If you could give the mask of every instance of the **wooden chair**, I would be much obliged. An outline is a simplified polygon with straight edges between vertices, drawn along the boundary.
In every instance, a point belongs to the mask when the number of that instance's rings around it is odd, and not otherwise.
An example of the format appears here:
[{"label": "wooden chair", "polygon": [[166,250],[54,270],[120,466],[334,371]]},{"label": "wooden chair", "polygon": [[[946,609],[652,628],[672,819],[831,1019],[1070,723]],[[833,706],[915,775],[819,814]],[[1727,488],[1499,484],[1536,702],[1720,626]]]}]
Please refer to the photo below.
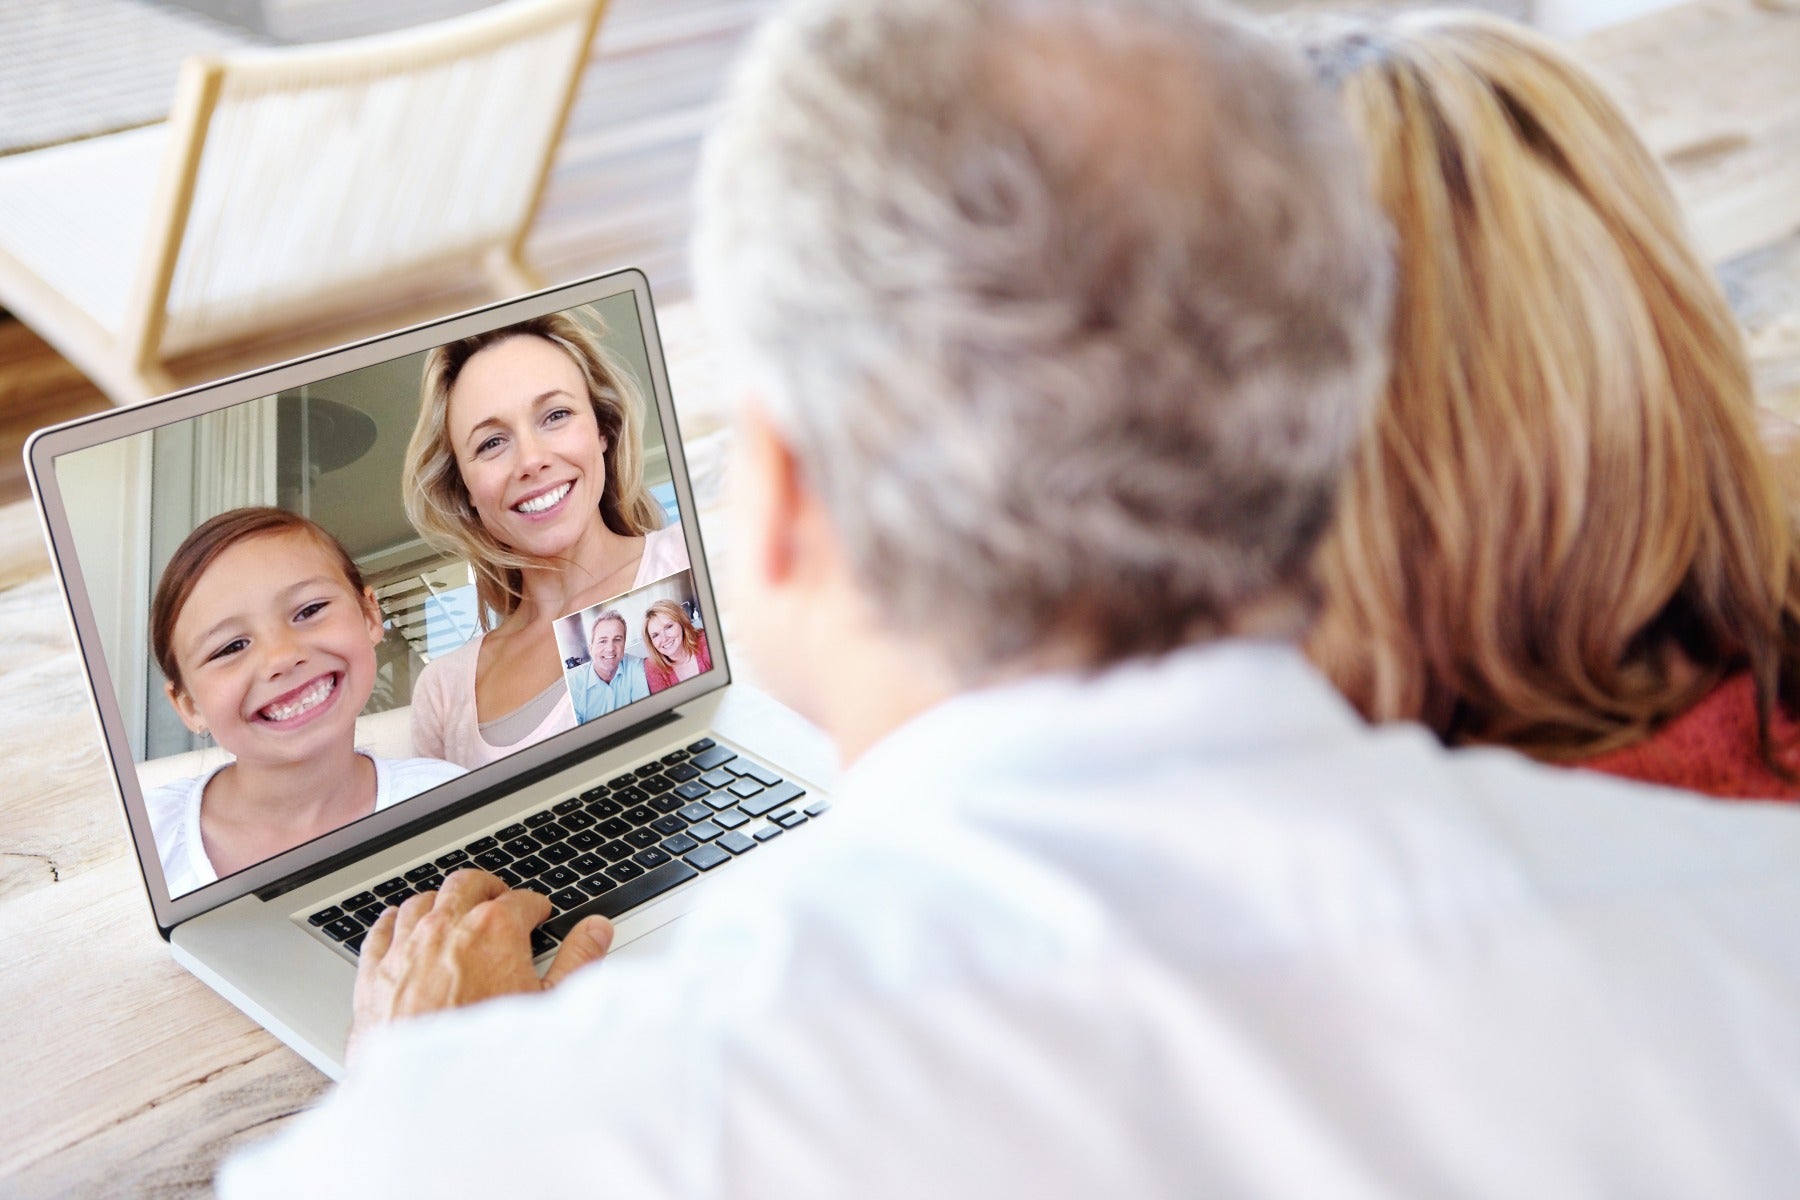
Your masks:
[{"label": "wooden chair", "polygon": [[426,279],[473,271],[505,295],[542,286],[521,255],[605,0],[517,0],[401,34],[190,59],[183,66],[171,116],[160,125],[0,158],[0,301],[121,405],[173,389],[167,364],[176,357],[400,299]]}]

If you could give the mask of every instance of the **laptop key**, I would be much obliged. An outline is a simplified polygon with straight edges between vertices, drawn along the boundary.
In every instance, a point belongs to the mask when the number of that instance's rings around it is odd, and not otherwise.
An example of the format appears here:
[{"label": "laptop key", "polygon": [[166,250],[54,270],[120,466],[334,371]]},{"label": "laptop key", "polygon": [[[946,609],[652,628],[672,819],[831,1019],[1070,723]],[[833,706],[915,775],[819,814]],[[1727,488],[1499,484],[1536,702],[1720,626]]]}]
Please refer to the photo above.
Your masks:
[{"label": "laptop key", "polygon": [[631,861],[646,869],[657,867],[669,861],[671,856],[662,850],[654,847],[650,847],[640,851],[634,855]]},{"label": "laptop key", "polygon": [[676,786],[676,781],[661,775],[642,780],[640,786],[645,792],[655,795],[670,791]]},{"label": "laptop key", "polygon": [[719,791],[712,793],[705,797],[704,803],[715,809],[721,810],[730,808],[737,804],[739,798],[728,791]]},{"label": "laptop key", "polygon": [[529,855],[514,862],[511,867],[527,880],[540,876],[550,868],[550,864],[536,855]]},{"label": "laptop key", "polygon": [[574,832],[590,828],[597,823],[597,818],[589,813],[581,811],[575,811],[561,815],[558,823],[567,830]]},{"label": "laptop key", "polygon": [[632,786],[616,790],[611,798],[623,807],[628,807],[644,803],[648,798],[648,793],[636,786]]},{"label": "laptop key", "polygon": [[498,839],[492,836],[485,836],[467,844],[464,849],[471,857],[496,848],[499,844]]},{"label": "laptop key", "polygon": [[558,823],[553,822],[541,825],[534,830],[533,836],[546,845],[564,840],[572,830]]},{"label": "laptop key", "polygon": [[[706,805],[695,803],[686,806],[678,810],[680,817],[689,822],[696,822],[708,819],[712,814],[712,810]],[[671,830],[670,832],[676,832],[679,830]]]},{"label": "laptop key", "polygon": [[659,775],[661,771],[661,764],[652,762],[642,765],[635,770],[635,774],[640,781],[649,778]]},{"label": "laptop key", "polygon": [[677,787],[674,794],[684,800],[695,801],[707,795],[710,789],[704,784],[696,780],[690,780]]},{"label": "laptop key", "polygon": [[704,845],[685,855],[682,861],[703,871],[710,870],[729,860],[732,856],[727,852],[711,845]]},{"label": "laptop key", "polygon": [[663,756],[660,761],[667,766],[672,766],[683,763],[691,756],[687,750],[675,750]]},{"label": "laptop key", "polygon": [[591,850],[598,846],[605,840],[596,832],[592,830],[583,830],[572,834],[567,843],[582,851]]},{"label": "laptop key", "polygon": [[579,851],[566,843],[558,843],[546,847],[539,855],[553,865],[565,863],[577,856]]},{"label": "laptop key", "polygon": [[677,856],[685,854],[701,844],[683,833],[670,836],[661,843],[662,848],[667,852]]},{"label": "laptop key", "polygon": [[367,933],[358,933],[344,942],[343,945],[354,955],[360,956],[360,951],[365,941]]},{"label": "laptop key", "polygon": [[309,923],[316,927],[324,926],[330,922],[338,919],[345,915],[343,909],[337,905],[333,905],[312,914],[308,918]]},{"label": "laptop key", "polygon": [[689,836],[699,841],[710,841],[725,832],[709,820],[692,825],[686,832]]},{"label": "laptop key", "polygon": [[596,896],[620,886],[616,882],[608,878],[603,873],[583,880],[578,885],[584,892],[591,896]]},{"label": "laptop key", "polygon": [[832,807],[829,801],[821,798],[806,806],[804,810],[808,816],[817,817]]},{"label": "laptop key", "polygon": [[642,849],[657,844],[661,839],[662,835],[653,829],[647,827],[631,831],[623,840],[635,848]]},{"label": "laptop key", "polygon": [[[412,888],[408,887],[393,893],[384,899],[383,906],[392,906],[396,907],[404,903],[408,899],[417,894]],[[372,910],[368,909],[360,910],[364,912],[374,911],[379,916],[379,907]]]},{"label": "laptop key", "polygon": [[563,800],[552,806],[552,812],[560,816],[578,810],[582,803],[582,797],[577,796]]},{"label": "laptop key", "polygon": [[445,875],[434,871],[432,875],[428,876],[421,880],[415,882],[420,892],[435,891],[442,887],[445,881]]},{"label": "laptop key", "polygon": [[603,819],[617,816],[622,810],[623,806],[611,799],[602,798],[589,804],[586,811],[597,819]]},{"label": "laptop key", "polygon": [[328,923],[323,928],[325,933],[333,939],[341,942],[364,931],[364,925],[353,917],[346,916]]},{"label": "laptop key", "polygon": [[676,811],[684,802],[682,797],[671,792],[654,797],[649,801],[649,807],[659,813],[666,814]]},{"label": "laptop key", "polygon": [[739,803],[738,807],[751,816],[761,816],[804,795],[804,789],[789,781],[784,781],[767,790]]},{"label": "laptop key", "polygon": [[766,825],[756,831],[754,836],[758,842],[765,842],[781,835],[783,831],[779,825]]},{"label": "laptop key", "polygon": [[395,877],[375,886],[372,890],[377,897],[385,897],[406,888],[407,884],[403,878]]},{"label": "laptop key", "polygon": [[484,870],[496,871],[512,862],[512,856],[502,849],[495,848],[476,854],[474,862]]},{"label": "laptop key", "polygon": [[610,863],[614,863],[628,859],[633,852],[633,848],[620,839],[605,844],[599,848],[598,853]]},{"label": "laptop key", "polygon": [[696,871],[680,862],[672,861],[614,889],[596,896],[586,904],[554,917],[542,927],[558,938],[565,937],[582,919],[597,914],[615,918],[696,877]]},{"label": "laptop key", "polygon": [[713,819],[714,823],[727,830],[734,830],[747,823],[751,819],[740,811],[733,809],[718,812]]},{"label": "laptop key", "polygon": [[376,898],[372,892],[364,891],[339,901],[340,905],[347,911],[352,911],[363,908],[375,903]]},{"label": "laptop key", "polygon": [[631,773],[627,773],[608,781],[610,787],[614,789],[632,786],[636,781],[636,775]]},{"label": "laptop key", "polygon": [[716,841],[715,845],[724,849],[735,855],[742,854],[755,847],[757,843],[753,838],[739,831],[735,831],[727,833]]},{"label": "laptop key", "polygon": [[783,781],[783,777],[764,764],[749,762],[745,761],[747,769],[740,772],[768,787],[773,786]]},{"label": "laptop key", "polygon": [[527,832],[526,828],[523,824],[515,823],[496,831],[495,837],[502,842],[509,841],[522,836]]},{"label": "laptop key", "polygon": [[622,818],[634,825],[643,825],[655,820],[658,815],[655,811],[644,805],[639,805],[626,810]]},{"label": "laptop key", "polygon": [[689,744],[686,748],[690,754],[698,754],[711,749],[715,746],[714,740],[708,737],[700,739],[693,743]]},{"label": "laptop key", "polygon": [[790,810],[770,818],[784,828],[792,828],[807,821],[808,817],[800,812]]},{"label": "laptop key", "polygon": [[568,866],[554,866],[543,874],[540,878],[542,882],[556,889],[566,888],[579,882],[580,874]]},{"label": "laptop key", "polygon": [[664,773],[664,777],[678,784],[696,779],[702,772],[690,764],[684,762],[679,765],[668,767]]},{"label": "laptop key", "polygon": [[582,801],[590,803],[601,799],[607,795],[610,790],[604,785],[597,785],[581,792],[580,797]]},{"label": "laptop key", "polygon": [[569,887],[554,893],[551,897],[552,903],[558,911],[566,911],[580,906],[586,902],[588,897],[585,893],[574,887]]},{"label": "laptop key", "polygon": [[516,857],[533,853],[542,848],[542,844],[534,838],[529,836],[520,836],[503,843],[502,849]]},{"label": "laptop key", "polygon": [[703,771],[709,771],[722,765],[737,757],[735,752],[721,746],[714,745],[703,751],[696,752],[690,761],[692,765]]},{"label": "laptop key", "polygon": [[567,864],[568,868],[574,871],[580,876],[588,876],[602,871],[607,862],[598,855],[590,852],[582,854]]},{"label": "laptop key", "polygon": [[[404,880],[409,883],[416,883],[436,873],[437,869],[433,863],[425,863],[404,872]],[[377,894],[382,894],[377,887]]]},{"label": "laptop key", "polygon": [[711,788],[724,788],[734,781],[738,777],[726,770],[720,769],[709,772],[700,777],[700,782],[706,783]]},{"label": "laptop key", "polygon": [[622,883],[639,877],[644,874],[645,869],[630,861],[622,861],[607,868],[605,873],[614,879]]},{"label": "laptop key", "polygon": [[671,836],[682,831],[686,826],[688,822],[679,816],[671,814],[660,818],[648,827],[663,836]]},{"label": "laptop key", "polygon": [[631,824],[621,816],[615,816],[600,823],[597,827],[597,832],[608,838],[620,838],[632,828]]},{"label": "laptop key", "polygon": [[542,810],[526,817],[522,823],[529,829],[534,829],[551,822],[555,819],[555,814],[549,810]]},{"label": "laptop key", "polygon": [[493,874],[509,888],[515,888],[523,884],[523,878],[516,872],[507,867],[494,870]]},{"label": "laptop key", "polygon": [[447,873],[451,870],[466,864],[470,857],[468,853],[460,849],[451,851],[433,860],[439,868]]}]

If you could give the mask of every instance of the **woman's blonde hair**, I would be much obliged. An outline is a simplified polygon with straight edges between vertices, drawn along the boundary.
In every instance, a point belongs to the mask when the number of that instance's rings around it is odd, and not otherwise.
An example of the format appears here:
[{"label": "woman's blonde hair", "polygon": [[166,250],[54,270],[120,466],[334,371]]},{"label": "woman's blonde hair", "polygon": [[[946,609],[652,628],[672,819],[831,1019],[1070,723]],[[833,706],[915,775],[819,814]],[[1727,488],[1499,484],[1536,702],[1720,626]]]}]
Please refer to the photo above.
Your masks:
[{"label": "woman's blonde hair", "polygon": [[1728,673],[1748,667],[1754,679],[1765,760],[1773,705],[1800,711],[1800,557],[1771,466],[1758,441],[1753,393],[1738,328],[1710,272],[1693,249],[1660,168],[1619,110],[1584,71],[1543,39],[1500,20],[1473,14],[1416,14],[1387,21],[1341,17],[1300,27],[1316,73],[1335,87],[1368,156],[1378,197],[1397,230],[1397,287],[1390,382],[1370,434],[1360,447],[1321,564],[1327,604],[1309,647],[1317,661],[1369,719],[1422,721],[1447,741],[1508,744],[1549,761],[1582,758],[1635,742],[1694,703]]},{"label": "woman's blonde hair", "polygon": [[690,657],[698,651],[700,634],[681,605],[674,600],[662,599],[654,602],[647,608],[644,619],[643,636],[647,655],[654,664],[665,671],[673,671],[675,664],[661,653],[649,636],[648,630],[650,619],[660,615],[673,622],[682,630],[683,644]]},{"label": "woman's blonde hair", "polygon": [[570,313],[554,313],[436,347],[426,355],[421,387],[421,408],[407,451],[403,479],[403,497],[409,520],[432,547],[467,559],[474,568],[482,628],[513,613],[521,598],[522,568],[546,564],[503,545],[486,530],[472,506],[447,431],[449,399],[463,368],[479,351],[516,337],[537,336],[562,348],[581,371],[601,435],[606,439],[605,484],[598,511],[607,529],[624,536],[639,536],[663,526],[663,511],[642,482],[641,422],[644,418],[644,398],[628,370],[599,342],[605,328],[598,315],[587,309],[593,329]]}]

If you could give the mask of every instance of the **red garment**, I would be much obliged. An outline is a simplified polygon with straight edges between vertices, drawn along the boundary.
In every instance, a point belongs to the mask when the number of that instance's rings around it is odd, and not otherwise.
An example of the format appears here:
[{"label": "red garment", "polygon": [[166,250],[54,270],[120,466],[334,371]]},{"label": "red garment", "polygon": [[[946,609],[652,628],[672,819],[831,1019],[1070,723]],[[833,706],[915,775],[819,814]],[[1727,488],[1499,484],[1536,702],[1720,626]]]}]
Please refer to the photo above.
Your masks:
[{"label": "red garment", "polygon": [[[1647,740],[1580,762],[1581,767],[1636,780],[1687,789],[1719,798],[1800,800],[1800,781],[1786,781],[1768,769],[1759,755],[1754,685],[1747,671],[1726,678],[1690,710],[1676,717]],[[1800,780],[1800,724],[1778,706],[1770,721],[1774,757]]]},{"label": "red garment", "polygon": [[[674,669],[662,667],[652,658],[647,655],[645,659],[645,673],[649,691],[655,693],[672,686],[678,681]],[[697,631],[697,643],[694,654],[699,663],[699,672],[711,670],[712,664],[705,631]]]}]

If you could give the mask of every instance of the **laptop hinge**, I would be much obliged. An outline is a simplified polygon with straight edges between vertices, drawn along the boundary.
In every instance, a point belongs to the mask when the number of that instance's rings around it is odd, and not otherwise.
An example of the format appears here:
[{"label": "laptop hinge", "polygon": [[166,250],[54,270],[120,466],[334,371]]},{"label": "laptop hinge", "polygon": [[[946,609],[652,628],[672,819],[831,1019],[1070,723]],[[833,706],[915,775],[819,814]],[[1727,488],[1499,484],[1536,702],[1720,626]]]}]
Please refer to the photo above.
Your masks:
[{"label": "laptop hinge", "polygon": [[254,893],[258,899],[267,902],[408,839],[436,824],[497,801],[522,788],[608,753],[681,719],[680,709],[673,709],[623,731],[595,742],[527,771],[510,776],[444,808],[434,810],[420,818],[286,876]]}]

